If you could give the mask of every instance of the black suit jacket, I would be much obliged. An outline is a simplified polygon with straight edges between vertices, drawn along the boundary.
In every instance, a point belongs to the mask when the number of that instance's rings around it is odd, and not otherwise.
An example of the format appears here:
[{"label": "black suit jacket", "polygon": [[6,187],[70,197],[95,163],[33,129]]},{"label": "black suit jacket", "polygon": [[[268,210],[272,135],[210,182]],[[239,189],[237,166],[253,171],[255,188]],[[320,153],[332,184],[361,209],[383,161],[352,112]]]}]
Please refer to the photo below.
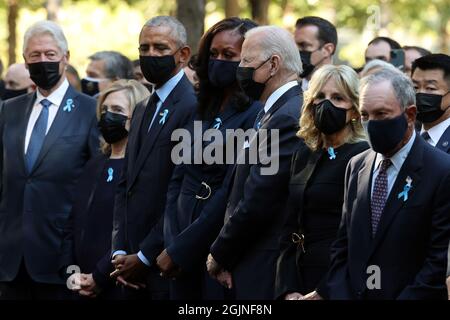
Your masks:
[{"label": "black suit jacket", "polygon": [[[11,281],[16,277],[22,258],[32,279],[38,282],[49,283],[64,283],[58,272],[64,230],[72,205],[74,188],[87,160],[99,153],[99,144],[95,100],[77,92],[73,88],[69,87],[45,140],[33,170],[29,174],[25,166],[24,151],[25,135],[30,114],[36,98],[35,92],[5,101],[0,118],[0,173],[1,181],[0,190],[1,194],[0,203],[0,281]],[[68,98],[73,100],[74,107],[70,113],[63,110]]]},{"label": "black suit jacket", "polygon": [[[371,213],[370,206],[372,175],[376,153],[369,150],[353,158],[347,167],[343,211],[343,215],[337,239],[332,246],[331,263],[326,279],[317,290],[322,297],[330,299],[446,299],[445,280],[446,258],[450,229],[450,156],[427,144],[421,137],[417,136],[410,152],[401,169],[390,193],[374,239],[371,234]],[[378,266],[381,273],[381,289],[368,289],[366,282],[373,271],[368,270],[368,266]],[[406,202],[397,196],[403,191],[408,175],[412,180],[412,186]]]},{"label": "black suit jacket", "polygon": [[185,74],[161,106],[160,110],[168,109],[168,113],[165,123],[160,123],[160,115],[157,116],[145,141],[139,146],[140,129],[145,110],[147,104],[141,104],[136,107],[131,124],[124,168],[121,181],[118,186],[114,214],[114,222],[112,248],[113,252],[119,250],[124,250],[129,254],[137,253],[141,250],[146,258],[156,257],[163,250],[162,239],[155,240],[155,237],[162,237],[161,231],[153,232],[164,211],[168,186],[174,166],[171,157],[172,147],[177,143],[171,140],[172,133],[175,129],[185,127],[192,116],[196,106],[196,99],[193,88]]},{"label": "black suit jacket", "polygon": [[[295,86],[282,95],[264,116],[261,122],[261,128],[257,135],[260,136],[261,129],[267,129],[269,137],[271,130],[275,129],[279,130],[279,165],[278,172],[273,175],[262,175],[260,169],[265,166],[259,162],[255,164],[236,164],[233,177],[231,193],[229,197],[225,215],[226,222],[219,235],[211,247],[211,253],[218,263],[233,272],[236,299],[272,299],[275,274],[275,266],[278,253],[278,242],[283,224],[285,219],[284,215],[287,198],[291,156],[298,147],[300,141],[296,136],[302,102],[301,90],[299,86]],[[264,148],[259,143],[258,150]],[[247,154],[249,149],[244,149]]]}]

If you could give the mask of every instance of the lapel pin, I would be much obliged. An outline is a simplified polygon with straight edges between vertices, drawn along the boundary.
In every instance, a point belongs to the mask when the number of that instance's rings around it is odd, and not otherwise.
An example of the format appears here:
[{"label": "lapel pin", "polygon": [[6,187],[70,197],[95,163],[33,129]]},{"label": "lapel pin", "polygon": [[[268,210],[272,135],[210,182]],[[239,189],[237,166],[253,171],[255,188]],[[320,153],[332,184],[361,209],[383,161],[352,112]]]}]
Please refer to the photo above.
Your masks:
[{"label": "lapel pin", "polygon": [[73,99],[67,99],[66,104],[63,109],[63,111],[68,112],[70,113],[74,107],[75,107],[73,103]]},{"label": "lapel pin", "polygon": [[216,119],[215,117],[215,123],[213,127],[215,129],[219,129],[222,124],[222,122],[221,118],[217,117]]},{"label": "lapel pin", "polygon": [[257,124],[257,129],[258,131],[261,127],[261,122],[260,120]]},{"label": "lapel pin", "polygon": [[449,142],[447,141],[443,142],[442,145],[443,147],[447,147],[449,144]]},{"label": "lapel pin", "polygon": [[402,192],[398,194],[398,198],[399,200],[402,196],[405,203],[408,199],[408,194],[412,186],[412,181],[413,181],[411,177],[409,175],[406,179],[406,183]]},{"label": "lapel pin", "polygon": [[159,124],[160,124],[164,125],[166,121],[167,116],[169,112],[168,108],[167,110],[166,108],[164,111],[160,113],[161,118],[159,122]]},{"label": "lapel pin", "polygon": [[113,168],[110,167],[108,170],[108,175],[107,182],[112,182],[113,180],[113,175],[114,171]]},{"label": "lapel pin", "polygon": [[329,159],[332,160],[336,159],[336,155],[335,151],[333,147],[330,147],[326,150],[328,151]]}]

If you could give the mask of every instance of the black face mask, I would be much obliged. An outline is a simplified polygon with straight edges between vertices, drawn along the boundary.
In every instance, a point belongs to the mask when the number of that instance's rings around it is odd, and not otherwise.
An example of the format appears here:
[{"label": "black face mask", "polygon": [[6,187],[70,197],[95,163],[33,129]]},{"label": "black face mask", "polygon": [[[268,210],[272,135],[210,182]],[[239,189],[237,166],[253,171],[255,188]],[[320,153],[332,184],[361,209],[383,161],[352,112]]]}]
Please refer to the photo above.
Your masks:
[{"label": "black face mask", "polygon": [[439,119],[446,111],[441,109],[441,105],[443,97],[449,93],[450,91],[443,95],[440,95],[424,93],[416,93],[416,104],[418,109],[417,118],[420,121],[424,123],[430,123],[435,121]]},{"label": "black face mask", "polygon": [[327,57],[323,57],[315,66],[311,62],[311,56],[314,52],[318,51],[323,47],[321,47],[316,50],[312,51],[299,51],[302,63],[303,72],[299,75],[301,78],[305,78],[309,76],[315,70],[316,66],[321,64],[320,63]]},{"label": "black face mask", "polygon": [[49,90],[53,88],[58,82],[61,78],[61,74],[59,72],[59,68],[60,62],[39,62],[28,64],[30,77],[36,85],[40,88],[44,90]]},{"label": "black face mask", "polygon": [[128,119],[128,117],[120,114],[107,111],[107,112],[103,113],[98,124],[99,129],[104,139],[108,144],[112,144],[121,140],[127,136],[128,132],[125,127],[126,122]]},{"label": "black face mask", "polygon": [[303,71],[299,76],[302,78],[305,78],[309,76],[313,71],[315,67],[312,63],[311,65],[311,56],[312,52],[308,51],[299,51],[302,63],[302,67]]},{"label": "black face mask", "polygon": [[316,128],[324,134],[329,135],[335,133],[339,131],[346,126],[346,116],[347,110],[340,108],[336,107],[330,100],[327,99],[314,106],[314,121]]},{"label": "black face mask", "polygon": [[15,97],[20,96],[27,93],[29,91],[26,89],[16,90],[6,89],[5,87],[4,92],[2,98],[4,100],[10,99]]},{"label": "black face mask", "polygon": [[89,78],[83,78],[81,81],[81,85],[82,93],[86,94],[90,96],[94,96],[98,94],[100,92],[99,87],[99,82],[101,81],[91,78],[87,77]]},{"label": "black face mask", "polygon": [[362,121],[362,124],[367,136],[368,136],[370,146],[374,151],[382,154],[386,154],[394,150],[402,140],[404,137],[408,127],[408,123],[404,113],[400,115],[391,119],[381,120],[376,120]]},{"label": "black face mask", "polygon": [[153,93],[153,89],[154,89],[152,84],[146,83],[142,84],[145,86],[150,93]]},{"label": "black face mask", "polygon": [[236,82],[236,72],[240,62],[238,61],[230,61],[214,59],[210,59],[208,66],[208,74],[209,80],[213,86],[220,88],[225,88],[230,86]]},{"label": "black face mask", "polygon": [[[153,84],[160,85],[164,84],[166,81],[170,79],[172,73],[176,67],[174,55],[168,55],[164,56],[139,56],[141,69],[144,76],[149,82]],[[179,50],[178,49],[174,54]]]},{"label": "black face mask", "polygon": [[265,88],[266,83],[270,80],[271,76],[263,83],[260,83],[253,80],[253,78],[255,71],[265,64],[265,63],[271,59],[269,58],[261,64],[257,68],[251,67],[242,67],[238,66],[236,73],[236,78],[241,88],[247,96],[255,100],[259,100]]}]

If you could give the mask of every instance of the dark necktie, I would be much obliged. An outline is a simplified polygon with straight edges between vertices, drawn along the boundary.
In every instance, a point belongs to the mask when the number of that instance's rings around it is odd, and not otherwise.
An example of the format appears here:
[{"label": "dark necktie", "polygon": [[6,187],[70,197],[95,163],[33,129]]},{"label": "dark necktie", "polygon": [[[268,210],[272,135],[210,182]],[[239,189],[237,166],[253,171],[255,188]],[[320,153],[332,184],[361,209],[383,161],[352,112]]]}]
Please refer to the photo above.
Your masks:
[{"label": "dark necktie", "polygon": [[386,203],[388,195],[388,183],[387,170],[392,163],[390,159],[386,159],[381,162],[379,171],[377,176],[375,180],[373,191],[371,199],[371,208],[372,216],[371,214],[372,232],[372,236],[374,237],[376,233],[378,225],[380,221],[382,213]]},{"label": "dark necktie", "polygon": [[262,108],[257,115],[257,116],[254,123],[254,129],[259,130],[259,129],[261,125],[261,121],[265,114],[264,108]]},{"label": "dark necktie", "polygon": [[155,91],[150,99],[148,104],[144,112],[143,120],[141,125],[140,132],[141,144],[142,144],[146,137],[150,129],[150,125],[156,111],[156,107],[159,100],[159,98]]},{"label": "dark necktie", "polygon": [[428,132],[426,131],[425,131],[421,133],[421,137],[427,142],[430,143],[428,142],[432,139],[431,138]]},{"label": "dark necktie", "polygon": [[147,137],[148,133],[150,130],[150,125],[155,114],[156,110],[156,104],[158,103],[159,99],[159,98],[155,91],[150,98],[148,102],[147,107],[145,107],[144,116],[142,120],[139,137],[139,146],[138,150],[140,150],[140,148],[144,143],[144,142]]},{"label": "dark necktie", "polygon": [[47,130],[48,114],[48,108],[53,104],[46,99],[45,99],[40,102],[42,109],[31,132],[30,141],[28,144],[27,154],[26,152],[25,156],[28,172],[32,170],[43,144],[44,144],[45,134]]}]

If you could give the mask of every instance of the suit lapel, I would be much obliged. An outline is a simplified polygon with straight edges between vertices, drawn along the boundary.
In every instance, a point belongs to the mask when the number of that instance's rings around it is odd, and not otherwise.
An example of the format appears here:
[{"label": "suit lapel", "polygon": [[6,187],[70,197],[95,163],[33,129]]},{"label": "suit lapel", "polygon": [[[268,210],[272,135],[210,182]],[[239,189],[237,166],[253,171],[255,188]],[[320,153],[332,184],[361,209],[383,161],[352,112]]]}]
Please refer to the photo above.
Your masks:
[{"label": "suit lapel", "polygon": [[436,145],[436,147],[445,152],[448,153],[450,152],[450,125],[444,132]]},{"label": "suit lapel", "polygon": [[20,163],[22,167],[23,172],[28,172],[25,161],[25,152],[24,154],[25,146],[25,140],[27,129],[28,124],[33,107],[36,100],[36,93],[30,94],[29,99],[25,107],[24,117],[19,117],[19,124],[18,128],[20,133],[16,135],[17,137],[17,142],[18,158],[16,159],[21,159]]},{"label": "suit lapel", "polygon": [[[44,142],[34,166],[30,173],[32,173],[38,168],[43,159],[50,149],[53,144],[64,131],[67,127],[69,122],[75,115],[78,111],[79,103],[76,97],[78,95],[70,85],[59,107],[54,120],[45,138]],[[71,109],[65,110],[66,105],[70,105]]]},{"label": "suit lapel", "polygon": [[370,151],[367,156],[362,167],[361,168],[358,173],[357,184],[357,197],[355,206],[356,206],[355,210],[356,214],[352,217],[353,223],[352,228],[358,235],[357,240],[361,249],[361,255],[368,255],[372,241],[371,230],[371,194],[372,176],[373,168],[376,156],[376,152]]},{"label": "suit lapel", "polygon": [[[175,105],[178,99],[174,99],[173,95],[169,95],[164,102],[160,108],[150,129],[150,130],[145,139],[145,141],[141,141],[141,147],[137,156],[136,165],[133,169],[132,179],[129,185],[129,189],[133,184],[137,176],[149,154],[153,148],[155,143],[158,139],[159,134],[163,128],[169,121],[175,111]],[[168,112],[164,123],[161,122],[162,114],[166,110]]]},{"label": "suit lapel", "polygon": [[90,211],[91,206],[100,180],[102,179],[101,175],[105,168],[108,159],[105,155],[105,157],[102,157],[102,163],[98,163],[92,173],[92,177],[94,182],[90,191],[89,196],[86,202],[85,207],[83,211],[82,222],[81,226],[85,226],[86,224],[85,222]]},{"label": "suit lapel", "polygon": [[130,135],[128,143],[128,172],[133,172],[135,166],[139,151],[139,147],[140,131],[145,112],[146,108],[147,108],[150,101],[147,99],[145,103],[142,103],[141,107],[136,107],[134,113],[132,117],[132,121],[130,125]]},{"label": "suit lapel", "polygon": [[381,218],[374,241],[372,250],[375,250],[377,246],[382,240],[391,223],[402,207],[406,204],[408,200],[404,201],[404,199],[397,196],[403,191],[408,176],[412,179],[412,186],[408,194],[408,198],[414,197],[415,190],[420,182],[421,178],[418,172],[422,165],[423,151],[423,146],[418,136],[416,136],[415,141],[410,152],[400,170],[396,180],[389,195],[384,209]]},{"label": "suit lapel", "polygon": [[[263,117],[261,120],[261,127],[263,127],[264,123],[268,121],[274,113],[290,99],[296,95],[300,95],[301,91],[301,87],[297,85],[291,88],[280,97],[269,110]],[[299,108],[301,107],[300,105]]]}]

